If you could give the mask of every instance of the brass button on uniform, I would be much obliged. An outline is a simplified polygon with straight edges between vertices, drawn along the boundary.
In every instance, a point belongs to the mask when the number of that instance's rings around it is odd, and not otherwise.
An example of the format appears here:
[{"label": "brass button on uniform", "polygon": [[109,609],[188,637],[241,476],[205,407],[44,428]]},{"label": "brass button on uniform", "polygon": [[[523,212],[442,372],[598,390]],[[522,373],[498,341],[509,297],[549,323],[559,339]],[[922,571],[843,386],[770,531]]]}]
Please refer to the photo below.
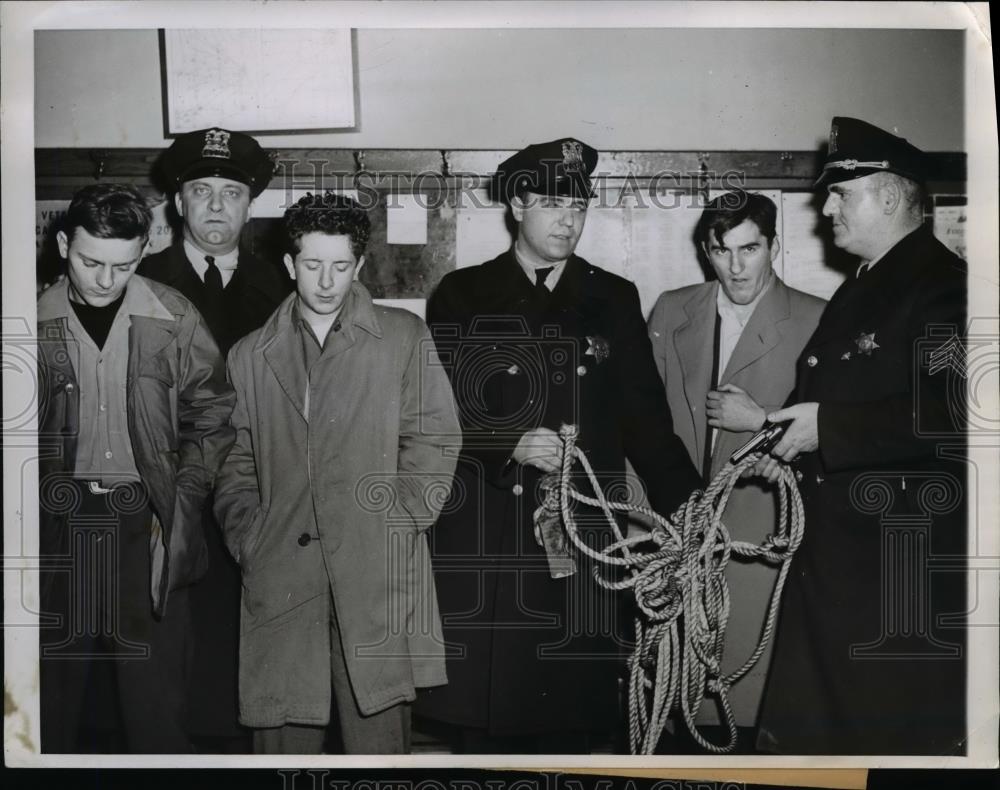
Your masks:
[{"label": "brass button on uniform", "polygon": [[578,376],[582,376],[586,375],[587,371],[587,369],[584,365],[580,365],[576,370]]},{"label": "brass button on uniform", "polygon": [[523,486],[520,484],[515,484],[512,488],[512,493],[516,496],[521,496],[523,493]]},{"label": "brass button on uniform", "polygon": [[818,360],[816,356],[811,355],[806,358],[806,364],[810,367],[814,367],[818,364]]}]

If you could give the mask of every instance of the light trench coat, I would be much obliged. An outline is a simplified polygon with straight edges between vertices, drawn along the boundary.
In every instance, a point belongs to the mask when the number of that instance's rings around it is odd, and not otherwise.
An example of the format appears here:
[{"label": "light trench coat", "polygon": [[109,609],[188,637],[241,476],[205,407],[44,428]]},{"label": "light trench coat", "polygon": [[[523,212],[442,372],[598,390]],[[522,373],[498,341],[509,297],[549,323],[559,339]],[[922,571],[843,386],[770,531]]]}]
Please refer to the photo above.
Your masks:
[{"label": "light trench coat", "polygon": [[323,353],[306,375],[300,333],[294,322],[296,294],[289,295],[263,327],[234,344],[227,367],[238,398],[232,420],[238,437],[219,477],[215,509],[227,546],[241,566],[243,578],[239,673],[240,721],[250,727],[272,727],[290,723],[321,725],[329,723],[332,698],[330,659],[330,602],[331,596],[351,684],[359,709],[365,716],[415,698],[415,688],[443,684],[446,680],[440,622],[425,533],[434,522],[451,489],[460,434],[450,386],[423,321],[406,311],[375,305],[365,287],[355,282],[341,315],[341,328],[328,336]]}]

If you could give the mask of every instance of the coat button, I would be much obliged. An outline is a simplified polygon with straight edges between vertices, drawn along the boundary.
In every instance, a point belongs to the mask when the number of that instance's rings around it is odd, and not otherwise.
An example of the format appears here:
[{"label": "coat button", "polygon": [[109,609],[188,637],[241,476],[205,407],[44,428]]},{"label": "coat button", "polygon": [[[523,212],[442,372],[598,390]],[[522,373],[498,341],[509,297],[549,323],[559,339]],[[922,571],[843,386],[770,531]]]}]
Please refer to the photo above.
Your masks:
[{"label": "coat button", "polygon": [[304,547],[308,545],[311,541],[311,536],[307,533],[302,533],[298,538],[297,542],[300,546]]},{"label": "coat button", "polygon": [[520,484],[515,484],[512,488],[512,493],[516,496],[521,496],[523,493],[523,486]]},{"label": "coat button", "polygon": [[818,364],[818,360],[816,356],[810,355],[806,360],[806,364],[810,367],[814,367]]},{"label": "coat button", "polygon": [[801,482],[803,479],[803,474],[800,470],[796,470],[794,473],[795,478],[797,482]]},{"label": "coat button", "polygon": [[587,371],[587,369],[584,365],[580,365],[576,370],[576,372],[578,376],[582,376],[586,375]]}]

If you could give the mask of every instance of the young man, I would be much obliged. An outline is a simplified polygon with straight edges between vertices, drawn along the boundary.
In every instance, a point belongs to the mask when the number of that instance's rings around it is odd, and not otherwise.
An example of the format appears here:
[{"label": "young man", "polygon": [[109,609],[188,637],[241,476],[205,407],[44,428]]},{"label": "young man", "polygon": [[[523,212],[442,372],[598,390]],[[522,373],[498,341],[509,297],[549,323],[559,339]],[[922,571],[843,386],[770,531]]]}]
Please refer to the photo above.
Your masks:
[{"label": "young man", "polygon": [[42,556],[41,707],[42,751],[79,752],[78,734],[92,659],[113,659],[127,747],[132,752],[184,753],[191,750],[184,728],[184,703],[190,656],[190,616],[187,586],[205,574],[207,559],[200,514],[218,467],[232,444],[234,432],[228,423],[234,397],[225,380],[222,357],[194,306],[174,290],[134,274],[147,243],[151,214],[142,196],[130,186],[102,184],[82,188],[72,200],[57,241],[68,275],[41,295],[38,305],[40,408],[40,548]]},{"label": "young man", "polygon": [[[696,240],[716,279],[661,294],[649,318],[649,331],[657,366],[663,379],[675,427],[693,462],[702,468],[707,486],[735,451],[764,424],[766,411],[781,407],[794,387],[796,358],[815,329],[826,302],[787,286],[775,273],[772,265],[781,248],[776,229],[777,207],[766,195],[736,191],[717,196],[705,209],[696,228]],[[724,675],[738,670],[757,647],[778,569],[759,562],[742,562],[734,554],[725,574],[732,598],[722,668]],[[775,489],[758,479],[746,479],[733,490],[723,519],[734,539],[759,543],[775,531],[778,511]],[[753,752],[756,721],[771,653],[769,647],[752,670],[732,687],[729,697],[738,728],[737,752]],[[705,703],[696,722],[713,728],[702,732],[719,745],[728,741],[728,732],[713,727],[720,722],[717,704]],[[677,749],[700,748],[686,739],[686,727],[681,723]]]},{"label": "young man", "polygon": [[236,343],[229,356],[229,374],[238,394],[232,421],[238,438],[220,476],[215,508],[227,544],[243,572],[240,662],[240,722],[254,729],[254,750],[260,753],[321,753],[334,704],[346,753],[403,753],[409,750],[410,708],[417,687],[445,683],[443,645],[425,535],[449,491],[460,434],[449,384],[423,322],[406,311],[374,305],[367,289],[356,280],[371,227],[366,213],[351,199],[329,193],[305,197],[284,214],[290,248],[283,260],[297,287],[262,328]]},{"label": "young man", "polygon": [[[516,227],[513,247],[493,260],[445,275],[428,304],[428,320],[449,370],[466,431],[454,500],[432,535],[436,577],[444,611],[446,642],[460,646],[448,663],[449,685],[423,694],[417,712],[456,726],[457,748],[467,752],[587,753],[590,733],[610,734],[619,718],[618,675],[626,626],[618,610],[625,597],[598,587],[585,560],[571,577],[553,578],[534,530],[533,514],[542,501],[541,480],[561,467],[562,442],[557,432],[563,423],[578,425],[580,442],[607,491],[624,486],[625,461],[628,457],[645,484],[654,509],[669,515],[701,482],[673,429],[661,379],[657,375],[635,285],[574,255],[585,224],[598,152],[577,140],[569,138],[529,146],[500,164],[494,184]],[[581,523],[592,546],[612,535],[601,514],[582,508]]]},{"label": "young man", "polygon": [[[169,248],[148,257],[140,264],[139,273],[175,288],[196,304],[224,357],[237,339],[261,327],[291,290],[291,284],[278,261],[262,261],[241,243],[241,235],[249,219],[254,199],[266,188],[273,171],[273,161],[252,136],[215,127],[178,136],[157,163],[169,190],[173,191],[174,205],[183,222],[182,234]],[[249,748],[249,732],[238,725],[237,666],[240,574],[223,544],[208,501],[203,518],[210,568],[204,579],[191,590],[195,653],[189,704],[189,729],[199,748],[238,753]]]}]

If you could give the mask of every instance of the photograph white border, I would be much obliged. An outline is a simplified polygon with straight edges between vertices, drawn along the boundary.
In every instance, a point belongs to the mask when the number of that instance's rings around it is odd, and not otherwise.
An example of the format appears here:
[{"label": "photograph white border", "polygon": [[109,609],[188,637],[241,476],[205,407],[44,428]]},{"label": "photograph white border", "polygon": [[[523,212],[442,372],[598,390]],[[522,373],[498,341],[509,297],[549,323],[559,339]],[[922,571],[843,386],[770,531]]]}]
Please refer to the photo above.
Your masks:
[{"label": "photograph white border", "polygon": [[[34,334],[35,308],[34,258],[34,100],[33,33],[34,29],[72,29],[190,27],[250,27],[301,27],[304,5],[317,26],[386,28],[733,27],[774,28],[948,28],[965,30],[965,112],[969,226],[978,230],[967,239],[970,265],[969,315],[997,317],[997,134],[988,10],[980,3],[643,3],[413,3],[233,2],[178,3],[160,2],[4,2],[2,8],[2,129],[3,326],[6,356],[8,338]],[[15,600],[21,600],[24,558],[37,554],[37,503],[22,495],[33,483],[7,471],[17,459],[4,439],[4,528],[7,555],[4,559],[5,685],[14,710],[5,715],[4,747],[7,766],[196,767],[445,767],[540,768],[554,765],[584,767],[786,768],[851,767],[983,767],[996,765],[998,693],[997,604],[997,559],[1000,555],[996,528],[978,534],[977,572],[987,575],[979,590],[989,596],[994,626],[975,633],[976,649],[969,652],[969,757],[878,757],[662,756],[650,757],[454,756],[450,755],[279,757],[40,755],[27,748],[38,743],[38,647],[35,629],[11,624]],[[30,377],[4,376],[4,408],[32,397]],[[997,526],[998,492],[980,491],[979,524]],[[978,393],[985,413],[997,413],[996,370],[992,371],[993,385]],[[26,603],[37,603],[37,586],[23,588]]]}]

